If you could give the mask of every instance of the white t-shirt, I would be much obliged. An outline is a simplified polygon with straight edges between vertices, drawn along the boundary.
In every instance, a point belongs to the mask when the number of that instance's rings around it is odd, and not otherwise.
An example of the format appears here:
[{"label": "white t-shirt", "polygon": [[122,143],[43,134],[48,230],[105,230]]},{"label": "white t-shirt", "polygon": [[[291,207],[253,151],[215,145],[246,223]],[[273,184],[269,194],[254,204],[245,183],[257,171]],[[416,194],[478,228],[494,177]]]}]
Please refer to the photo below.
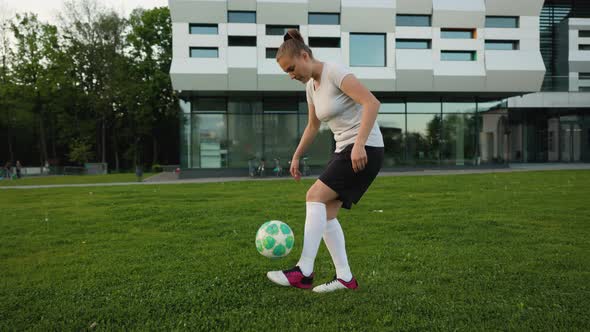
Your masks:
[{"label": "white t-shirt", "polygon": [[[358,104],[340,89],[343,79],[352,72],[347,68],[338,64],[328,63],[324,62],[323,69],[321,75],[320,84],[317,90],[314,87],[314,82],[313,78],[308,81],[306,85],[306,94],[308,104],[314,104],[316,115],[320,121],[326,122],[333,133],[336,144],[336,152],[342,151],[346,146],[354,143],[358,134],[360,128],[362,115],[362,105]],[[365,144],[366,146],[379,147],[384,147],[383,138],[376,120]]]}]

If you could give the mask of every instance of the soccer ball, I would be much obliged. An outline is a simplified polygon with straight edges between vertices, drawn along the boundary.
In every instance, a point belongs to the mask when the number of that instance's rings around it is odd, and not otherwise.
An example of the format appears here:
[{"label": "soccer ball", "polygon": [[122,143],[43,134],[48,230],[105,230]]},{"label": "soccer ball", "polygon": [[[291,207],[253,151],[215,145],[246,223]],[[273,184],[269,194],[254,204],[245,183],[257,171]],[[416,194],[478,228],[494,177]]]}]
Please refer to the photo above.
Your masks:
[{"label": "soccer ball", "polygon": [[282,221],[272,220],[264,223],[257,231],[255,243],[258,252],[264,256],[271,258],[280,258],[288,255],[293,247],[294,243],[294,234],[288,225]]}]

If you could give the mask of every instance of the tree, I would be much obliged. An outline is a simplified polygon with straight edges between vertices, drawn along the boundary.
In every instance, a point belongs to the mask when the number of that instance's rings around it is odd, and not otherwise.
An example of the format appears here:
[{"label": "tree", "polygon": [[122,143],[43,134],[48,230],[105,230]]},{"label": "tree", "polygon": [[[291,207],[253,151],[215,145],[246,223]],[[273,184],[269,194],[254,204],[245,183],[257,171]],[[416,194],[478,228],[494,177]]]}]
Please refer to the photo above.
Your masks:
[{"label": "tree", "polygon": [[129,44],[129,53],[131,57],[136,78],[136,96],[140,96],[136,103],[132,101],[129,106],[132,113],[132,118],[136,126],[134,134],[137,142],[141,142],[141,137],[150,135],[152,140],[152,164],[158,163],[160,146],[159,140],[163,139],[166,124],[174,126],[178,131],[178,100],[172,88],[169,72],[172,59],[172,37],[170,12],[167,6],[148,10],[137,9],[132,12],[129,19],[131,29],[127,37]]}]

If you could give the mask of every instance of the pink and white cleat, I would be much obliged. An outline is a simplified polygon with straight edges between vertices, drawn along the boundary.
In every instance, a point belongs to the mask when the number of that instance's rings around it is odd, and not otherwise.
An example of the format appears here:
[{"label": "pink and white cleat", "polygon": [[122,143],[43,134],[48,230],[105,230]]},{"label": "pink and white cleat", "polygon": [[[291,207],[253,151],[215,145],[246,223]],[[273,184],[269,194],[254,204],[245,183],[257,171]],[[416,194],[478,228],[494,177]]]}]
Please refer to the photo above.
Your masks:
[{"label": "pink and white cleat", "polygon": [[298,288],[306,289],[310,289],[312,286],[314,274],[313,272],[308,278],[303,274],[298,266],[296,266],[293,268],[288,270],[280,271],[271,271],[267,272],[267,276],[270,280],[276,284],[283,286],[290,286]]},{"label": "pink and white cleat", "polygon": [[347,282],[336,277],[333,280],[313,288],[313,292],[322,293],[328,292],[332,292],[338,290],[345,289],[356,290],[358,287],[358,283],[354,277],[349,281]]}]

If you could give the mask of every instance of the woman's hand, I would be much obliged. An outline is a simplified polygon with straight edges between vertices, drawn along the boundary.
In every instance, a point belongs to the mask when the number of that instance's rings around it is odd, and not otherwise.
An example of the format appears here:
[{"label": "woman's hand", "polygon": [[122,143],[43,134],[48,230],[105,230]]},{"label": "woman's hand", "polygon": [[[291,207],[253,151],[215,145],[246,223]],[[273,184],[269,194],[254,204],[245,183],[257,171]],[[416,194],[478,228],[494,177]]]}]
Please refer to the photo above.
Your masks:
[{"label": "woman's hand", "polygon": [[366,151],[363,145],[354,144],[351,153],[351,159],[353,170],[356,174],[364,169],[366,165],[368,160],[367,156]]},{"label": "woman's hand", "polygon": [[301,173],[299,170],[299,159],[297,158],[293,158],[290,163],[290,173],[296,181],[299,181],[301,177]]}]

